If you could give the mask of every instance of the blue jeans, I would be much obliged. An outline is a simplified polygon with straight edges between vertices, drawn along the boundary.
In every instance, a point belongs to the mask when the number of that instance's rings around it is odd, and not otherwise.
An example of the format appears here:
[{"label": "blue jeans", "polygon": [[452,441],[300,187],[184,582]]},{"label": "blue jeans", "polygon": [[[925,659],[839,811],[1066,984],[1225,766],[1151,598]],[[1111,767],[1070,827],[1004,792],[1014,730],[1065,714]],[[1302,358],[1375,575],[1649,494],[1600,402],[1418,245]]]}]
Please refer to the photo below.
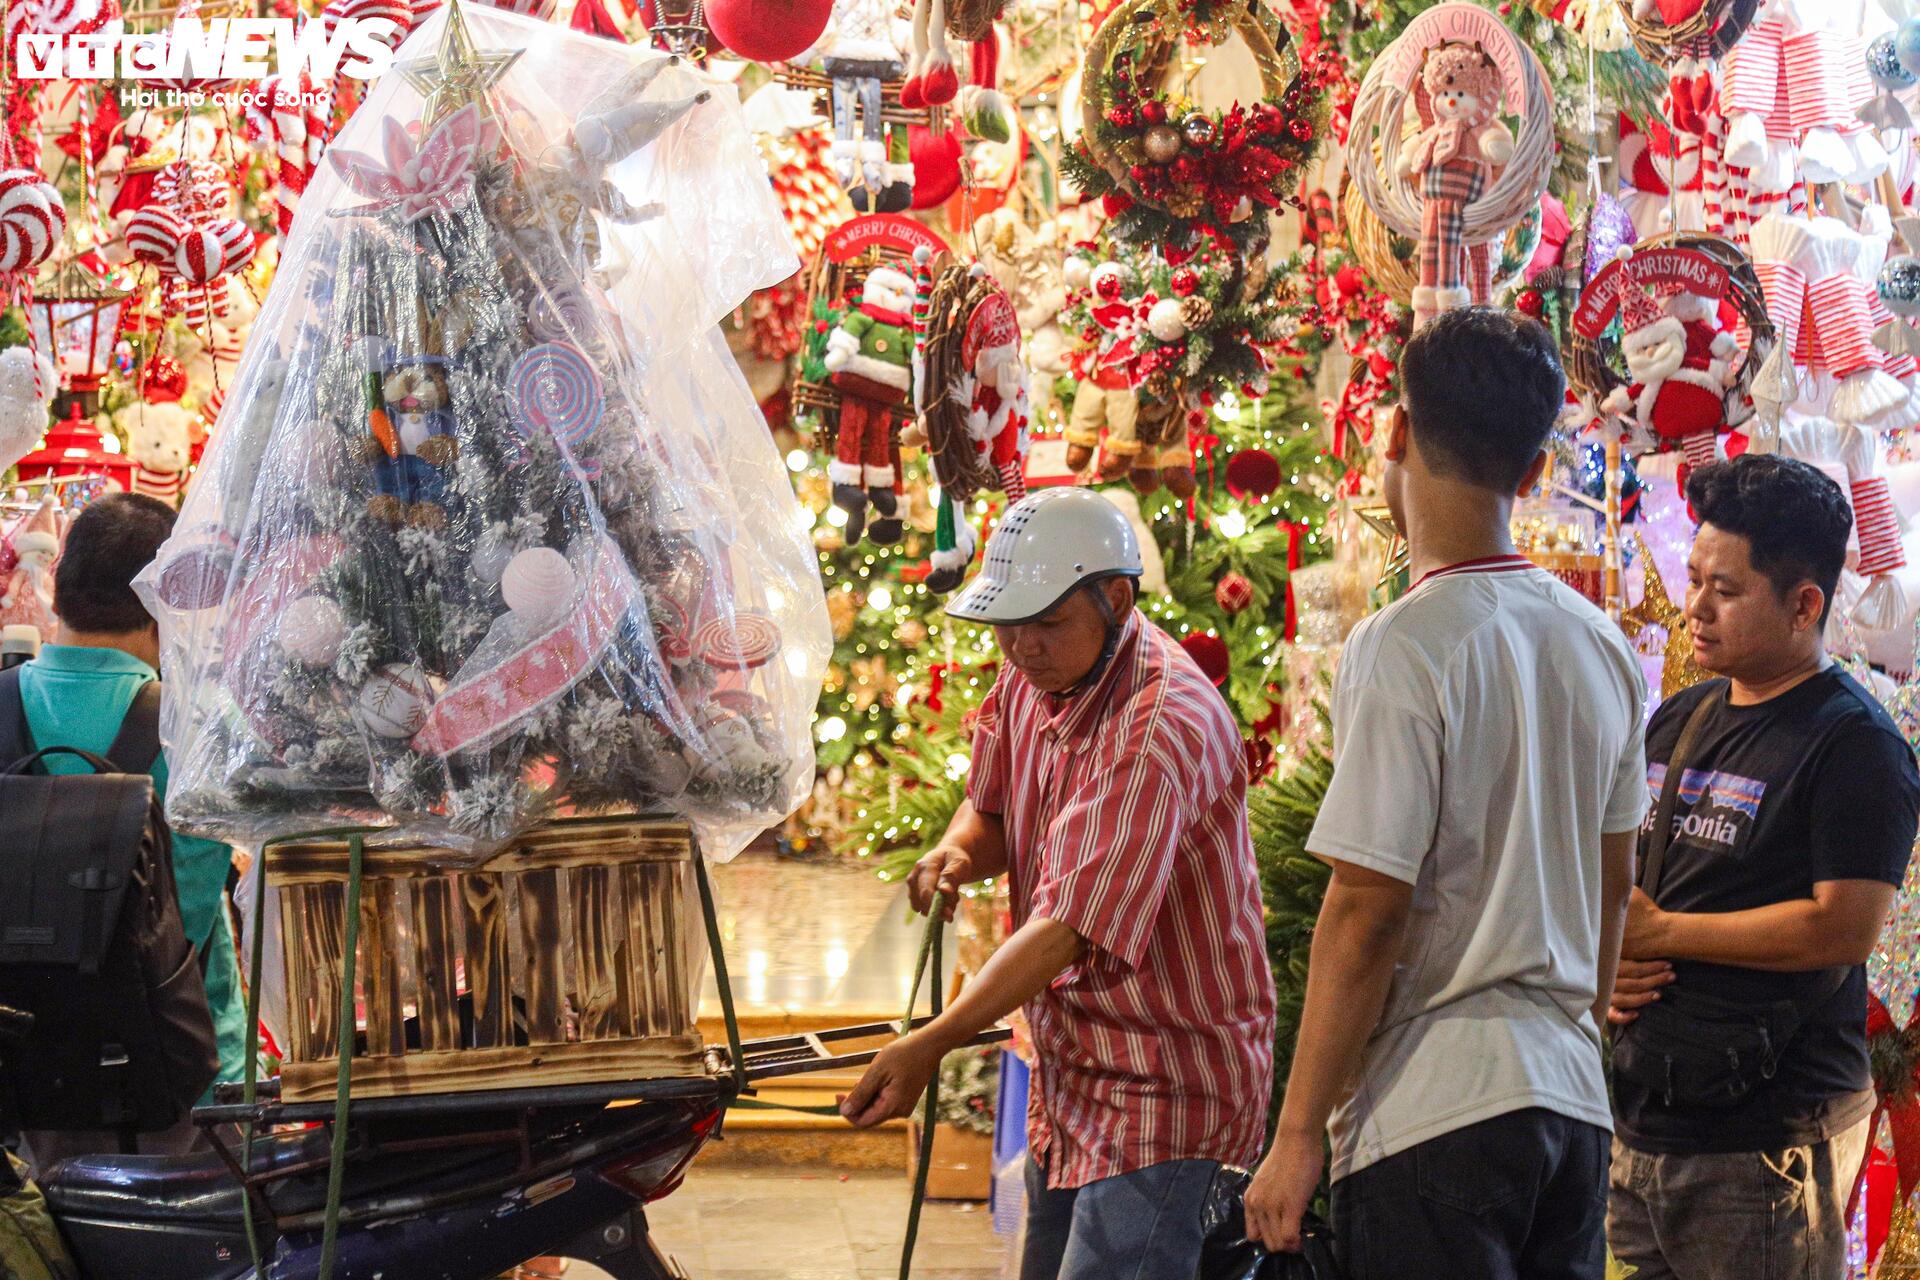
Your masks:
[{"label": "blue jeans", "polygon": [[1039,1164],[1030,1158],[1027,1170],[1026,1237],[1019,1280],[1187,1280],[1198,1272],[1203,1242],[1202,1208],[1220,1163],[1206,1160],[1173,1160],[1069,1190],[1049,1189]]}]

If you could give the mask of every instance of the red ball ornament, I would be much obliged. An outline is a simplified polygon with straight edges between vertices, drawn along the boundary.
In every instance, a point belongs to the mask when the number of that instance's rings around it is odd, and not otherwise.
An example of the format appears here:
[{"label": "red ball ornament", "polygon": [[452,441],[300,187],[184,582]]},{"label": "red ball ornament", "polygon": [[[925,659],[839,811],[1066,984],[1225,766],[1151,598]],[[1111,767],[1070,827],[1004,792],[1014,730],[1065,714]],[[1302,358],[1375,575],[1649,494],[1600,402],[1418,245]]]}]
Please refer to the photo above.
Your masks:
[{"label": "red ball ornament", "polygon": [[1133,128],[1137,124],[1138,116],[1132,107],[1125,105],[1120,105],[1108,109],[1105,115],[1107,122],[1118,128]]},{"label": "red ball ornament", "polygon": [[1530,288],[1521,291],[1516,300],[1517,309],[1523,314],[1531,318],[1540,319],[1544,312],[1544,297],[1538,290]]},{"label": "red ball ornament", "polygon": [[1167,118],[1166,102],[1156,99],[1150,99],[1140,105],[1140,116],[1147,124],[1157,124],[1164,123]]},{"label": "red ball ornament", "polygon": [[1216,636],[1194,631],[1181,640],[1180,645],[1210,682],[1217,688],[1225,684],[1231,669],[1230,653],[1224,641]]},{"label": "red ball ornament", "polygon": [[832,0],[706,0],[705,16],[708,27],[728,50],[751,62],[775,62],[793,60],[813,46],[825,29],[832,12]]},{"label": "red ball ornament", "polygon": [[1103,300],[1114,301],[1120,298],[1124,287],[1123,281],[1119,273],[1109,273],[1102,276],[1095,284],[1095,291]]},{"label": "red ball ornament", "polygon": [[1228,572],[1216,584],[1215,599],[1220,608],[1230,615],[1240,613],[1253,603],[1254,589],[1250,581],[1238,573]]},{"label": "red ball ornament", "polygon": [[174,356],[158,352],[148,360],[142,380],[142,396],[149,403],[166,403],[179,401],[188,388],[188,376]]},{"label": "red ball ornament", "polygon": [[1199,285],[1198,273],[1186,266],[1174,271],[1170,279],[1170,286],[1173,293],[1180,297],[1190,296],[1196,291]]},{"label": "red ball ornament", "polygon": [[1252,448],[1238,451],[1229,459],[1226,469],[1226,480],[1229,493],[1236,498],[1263,500],[1269,497],[1279,488],[1282,479],[1280,466],[1276,458],[1264,449]]}]

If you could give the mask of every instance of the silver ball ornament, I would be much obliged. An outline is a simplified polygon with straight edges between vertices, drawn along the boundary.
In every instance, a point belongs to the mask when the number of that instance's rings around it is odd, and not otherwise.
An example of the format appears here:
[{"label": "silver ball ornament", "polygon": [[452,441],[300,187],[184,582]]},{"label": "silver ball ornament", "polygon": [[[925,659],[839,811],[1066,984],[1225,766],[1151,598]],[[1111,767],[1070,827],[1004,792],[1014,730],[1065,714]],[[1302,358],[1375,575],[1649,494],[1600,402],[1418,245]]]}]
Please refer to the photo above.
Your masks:
[{"label": "silver ball ornament", "polygon": [[1205,115],[1196,113],[1186,117],[1182,126],[1182,130],[1188,143],[1197,148],[1207,147],[1213,142],[1216,130],[1214,121]]},{"label": "silver ball ornament", "polygon": [[1144,148],[1149,159],[1156,164],[1165,164],[1176,158],[1182,149],[1181,134],[1171,126],[1164,124],[1155,124],[1147,130],[1144,139]]},{"label": "silver ball ornament", "polygon": [[1888,260],[1880,271],[1877,282],[1878,293],[1891,312],[1904,317],[1920,316],[1920,259],[1905,254]]},{"label": "silver ball ornament", "polygon": [[1899,91],[1913,86],[1917,81],[1916,75],[1904,66],[1899,56],[1894,33],[1888,32],[1877,36],[1869,45],[1866,52],[1866,61],[1869,75],[1877,86],[1889,92]]},{"label": "silver ball ornament", "polygon": [[1897,58],[1902,67],[1911,75],[1920,76],[1920,18],[1911,18],[1904,21],[1894,35],[1894,45]]}]

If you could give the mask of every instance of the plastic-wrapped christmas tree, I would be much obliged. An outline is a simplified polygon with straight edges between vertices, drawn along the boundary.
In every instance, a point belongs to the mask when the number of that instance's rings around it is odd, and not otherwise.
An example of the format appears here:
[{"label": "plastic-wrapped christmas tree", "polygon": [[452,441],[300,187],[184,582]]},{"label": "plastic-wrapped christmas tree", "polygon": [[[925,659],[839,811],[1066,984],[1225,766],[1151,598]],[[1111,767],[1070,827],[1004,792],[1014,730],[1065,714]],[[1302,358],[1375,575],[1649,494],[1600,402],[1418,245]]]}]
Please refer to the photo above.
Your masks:
[{"label": "plastic-wrapped christmas tree", "polygon": [[773,445],[715,325],[745,296],[790,275],[796,263],[732,90],[680,63],[503,12],[449,5],[412,35],[305,193],[267,301],[175,535],[142,582],[162,628],[174,821],[234,839],[374,820],[441,843],[490,845],[556,812],[682,812],[723,857],[787,812],[812,783],[809,721],[830,643],[811,547]]}]

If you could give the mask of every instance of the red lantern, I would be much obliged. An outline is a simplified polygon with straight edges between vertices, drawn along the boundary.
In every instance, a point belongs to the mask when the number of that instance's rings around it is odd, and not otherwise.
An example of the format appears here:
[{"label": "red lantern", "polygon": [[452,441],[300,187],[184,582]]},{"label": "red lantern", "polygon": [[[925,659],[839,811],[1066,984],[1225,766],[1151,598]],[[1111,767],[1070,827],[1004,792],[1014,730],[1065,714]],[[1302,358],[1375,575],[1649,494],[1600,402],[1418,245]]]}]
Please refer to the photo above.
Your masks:
[{"label": "red lantern", "polygon": [[80,402],[77,398],[72,402],[70,418],[54,422],[46,437],[42,448],[23,457],[17,465],[20,482],[77,475],[102,475],[114,482],[124,491],[130,487],[134,465],[124,454],[103,449],[104,437],[91,421],[83,416]]},{"label": "red lantern", "polygon": [[121,331],[121,321],[130,292],[115,287],[70,257],[53,274],[36,284],[28,315],[37,349],[53,360],[63,386],[78,393],[95,393],[113,364],[113,352]]}]

